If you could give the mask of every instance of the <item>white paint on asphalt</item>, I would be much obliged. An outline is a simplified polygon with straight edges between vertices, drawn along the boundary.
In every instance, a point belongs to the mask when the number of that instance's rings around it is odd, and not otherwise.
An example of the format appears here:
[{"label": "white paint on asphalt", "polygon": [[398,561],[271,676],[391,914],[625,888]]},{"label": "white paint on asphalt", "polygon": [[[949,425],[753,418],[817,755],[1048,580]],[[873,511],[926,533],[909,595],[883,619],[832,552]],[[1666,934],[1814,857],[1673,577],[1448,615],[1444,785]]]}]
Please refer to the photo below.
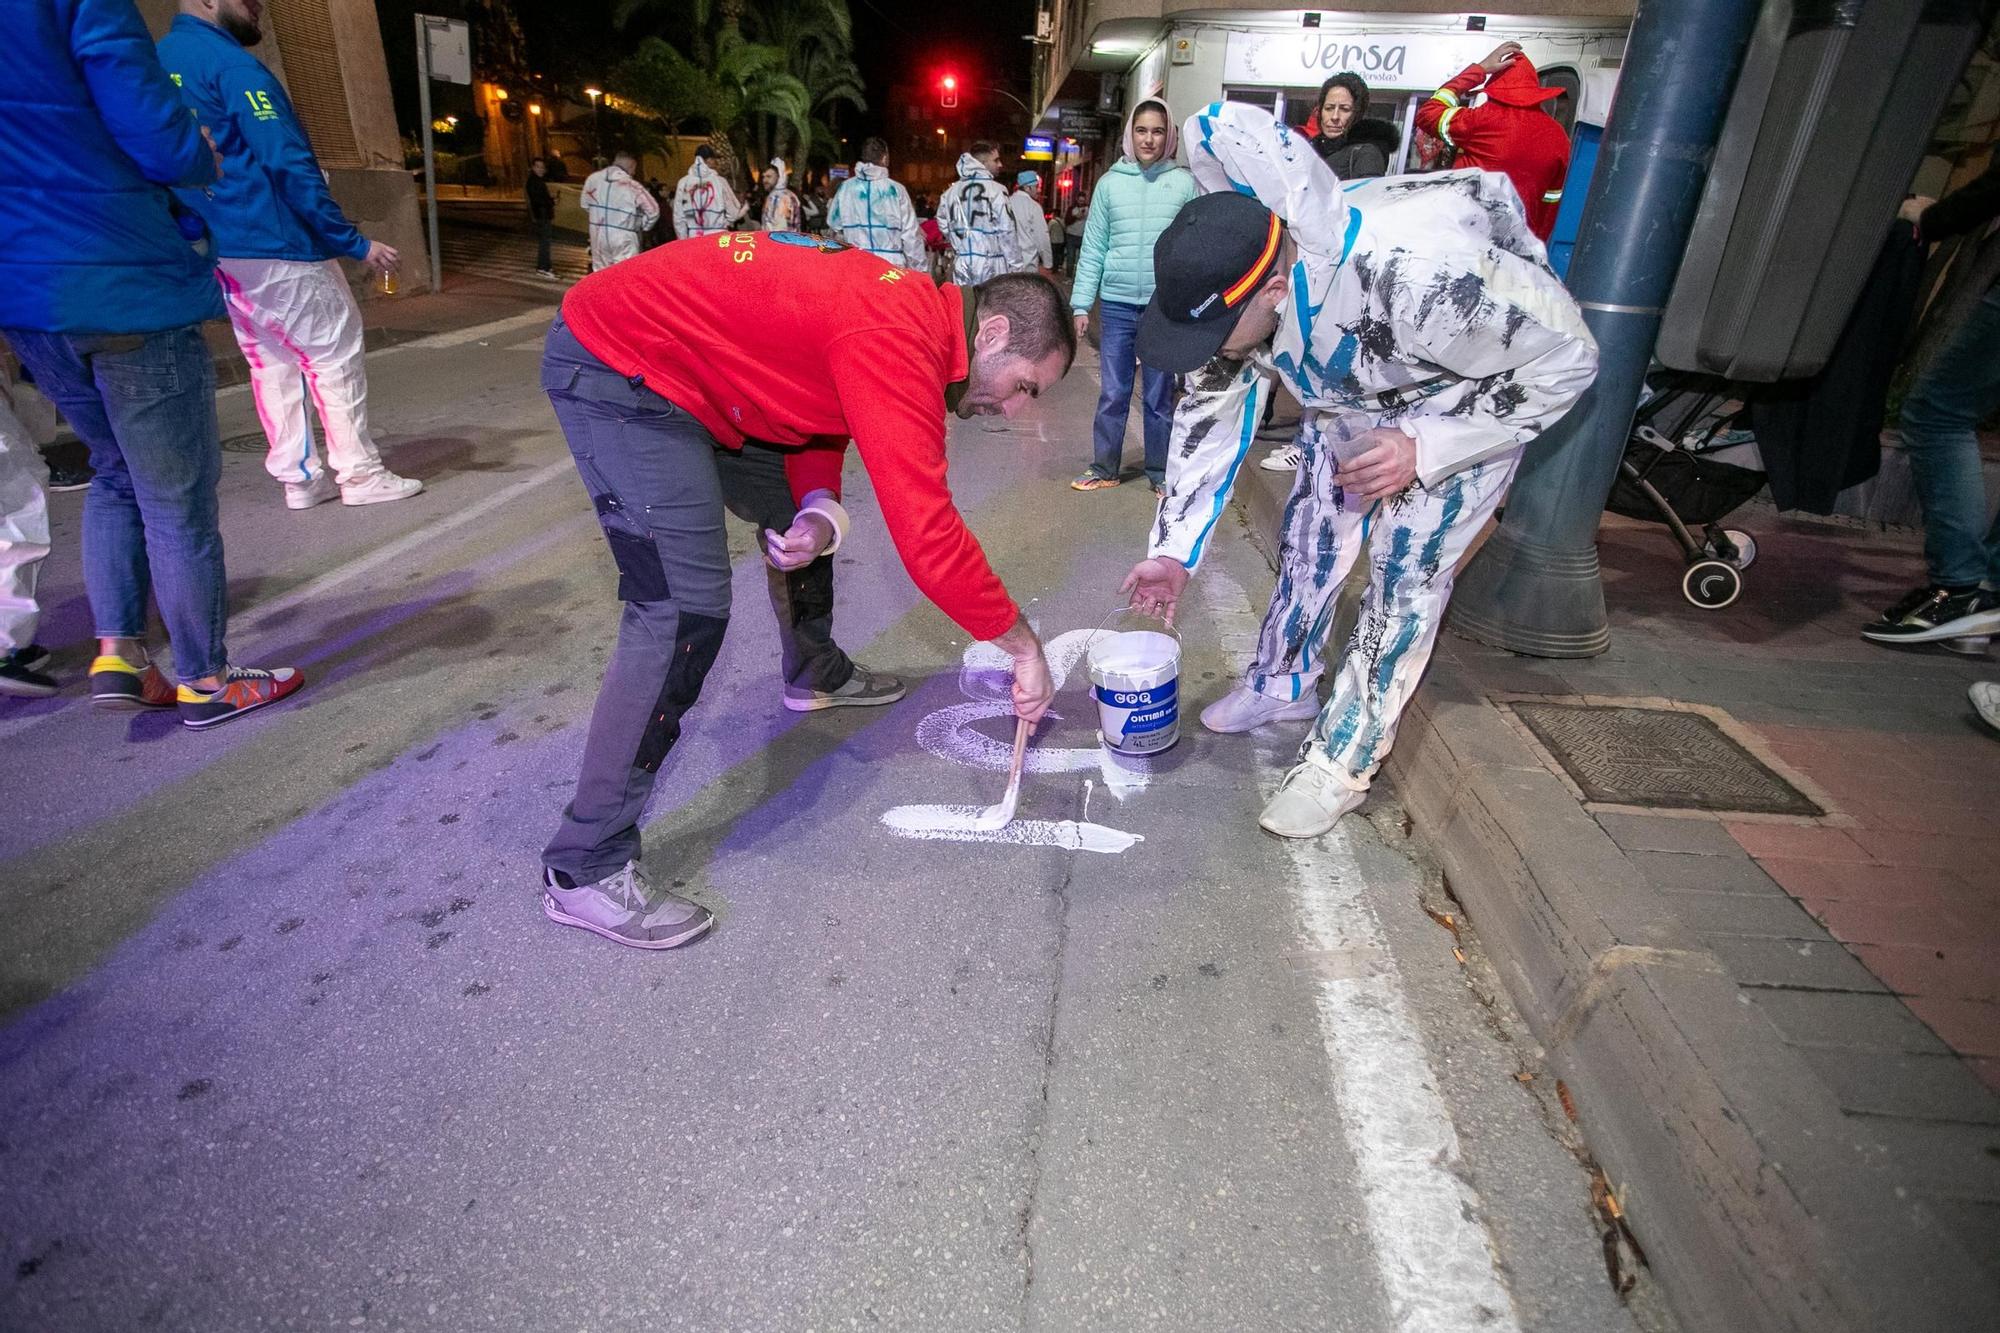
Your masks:
[{"label": "white paint on asphalt", "polygon": [[1144,840],[1142,836],[1088,822],[1016,819],[1001,828],[980,827],[985,806],[925,804],[894,807],[881,817],[881,822],[899,836],[918,839],[992,843],[1117,854]]},{"label": "white paint on asphalt", "polygon": [[[1314,951],[1371,959],[1361,975],[1319,977],[1316,1000],[1346,1141],[1355,1162],[1373,1250],[1397,1328],[1408,1333],[1519,1333],[1519,1320],[1498,1269],[1478,1192],[1466,1182],[1462,1150],[1406,997],[1401,974],[1359,874],[1352,844],[1342,828],[1318,840],[1287,840],[1292,892],[1306,941]],[[1254,629],[1259,620],[1243,589],[1212,563],[1193,582],[1222,635]]]}]

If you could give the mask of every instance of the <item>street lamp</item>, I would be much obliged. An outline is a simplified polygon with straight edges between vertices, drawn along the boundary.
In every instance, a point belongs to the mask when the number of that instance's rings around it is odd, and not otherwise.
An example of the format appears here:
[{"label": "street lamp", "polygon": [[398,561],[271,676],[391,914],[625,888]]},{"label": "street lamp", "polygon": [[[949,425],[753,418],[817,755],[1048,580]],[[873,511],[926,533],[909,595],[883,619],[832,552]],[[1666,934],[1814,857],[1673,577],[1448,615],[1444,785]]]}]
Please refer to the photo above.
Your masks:
[{"label": "street lamp", "polygon": [[590,98],[593,110],[593,161],[602,159],[601,144],[601,118],[598,104],[603,96],[603,91],[595,86],[585,87],[584,93]]}]

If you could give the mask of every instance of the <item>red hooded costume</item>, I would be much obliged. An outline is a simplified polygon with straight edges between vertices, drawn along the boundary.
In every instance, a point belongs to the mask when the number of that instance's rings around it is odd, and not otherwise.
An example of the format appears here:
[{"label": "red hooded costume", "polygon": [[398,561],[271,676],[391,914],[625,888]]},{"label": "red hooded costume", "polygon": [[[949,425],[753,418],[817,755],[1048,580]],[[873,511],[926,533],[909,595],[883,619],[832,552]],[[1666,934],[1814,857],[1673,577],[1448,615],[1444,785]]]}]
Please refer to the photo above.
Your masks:
[{"label": "red hooded costume", "polygon": [[[1481,65],[1471,65],[1436,91],[1417,111],[1416,125],[1457,150],[1456,165],[1500,172],[1509,177],[1522,199],[1531,230],[1546,242],[1553,231],[1569,162],[1570,144],[1566,133],[1541,105],[1564,91],[1540,86],[1538,73],[1527,56],[1519,56],[1489,80]],[[1464,104],[1483,82],[1488,101],[1474,108]]]}]

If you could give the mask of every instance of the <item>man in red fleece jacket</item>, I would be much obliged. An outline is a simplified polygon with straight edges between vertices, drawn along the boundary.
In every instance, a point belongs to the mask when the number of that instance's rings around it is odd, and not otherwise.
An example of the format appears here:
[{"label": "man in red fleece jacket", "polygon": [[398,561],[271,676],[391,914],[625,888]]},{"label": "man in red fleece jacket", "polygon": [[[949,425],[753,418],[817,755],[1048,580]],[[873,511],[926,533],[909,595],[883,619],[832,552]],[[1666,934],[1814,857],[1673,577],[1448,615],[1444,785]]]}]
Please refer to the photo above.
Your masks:
[{"label": "man in red fleece jacket", "polygon": [[570,291],[546,342],[541,377],[620,570],[621,628],[592,717],[576,791],[543,858],[544,913],[551,919],[638,948],[669,948],[700,936],[712,922],[700,905],[650,887],[640,868],[639,815],[722,643],[731,587],[717,456],[753,440],[779,445],[800,511],[787,533],[766,536],[766,557],[777,568],[799,568],[837,547],[847,522],[837,500],[844,445],[851,437],[870,476],[889,536],[918,588],[974,638],[993,641],[1014,658],[1016,713],[1033,723],[1047,710],[1054,689],[1041,646],[955,508],[946,483],[945,415],[1012,414],[1066,374],[1076,343],[1056,288],[1038,275],[1003,275],[975,288],[941,287],[857,249],[791,232],[732,232],[674,242],[587,278]]},{"label": "man in red fleece jacket", "polygon": [[[1536,69],[1517,43],[1507,42],[1442,86],[1417,111],[1416,124],[1421,130],[1442,140],[1456,151],[1455,166],[1474,167],[1508,175],[1522,200],[1531,231],[1546,243],[1554,229],[1570,158],[1570,141],[1560,125],[1542,106],[1562,94],[1562,89],[1541,87]],[[1483,84],[1486,101],[1477,106],[1466,105]]]}]

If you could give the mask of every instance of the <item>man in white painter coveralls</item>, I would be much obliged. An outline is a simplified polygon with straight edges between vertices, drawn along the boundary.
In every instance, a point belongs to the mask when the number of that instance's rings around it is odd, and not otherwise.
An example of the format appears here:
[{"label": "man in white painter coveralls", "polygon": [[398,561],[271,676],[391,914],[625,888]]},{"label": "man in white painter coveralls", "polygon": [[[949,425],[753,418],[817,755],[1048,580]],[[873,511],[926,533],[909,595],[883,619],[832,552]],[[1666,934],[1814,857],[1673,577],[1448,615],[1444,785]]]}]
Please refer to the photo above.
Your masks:
[{"label": "man in white painter coveralls", "polygon": [[694,160],[676,187],[673,199],[673,223],[677,235],[683,239],[712,235],[730,230],[746,211],[746,205],[739,200],[727,179],[714,169],[715,149],[705,144],[695,150]]},{"label": "man in white painter coveralls", "polygon": [[1053,256],[1047,219],[1042,204],[1040,175],[1032,170],[1022,170],[1017,175],[1017,189],[1009,195],[1008,204],[1015,231],[1014,240],[1015,271],[1028,272],[1053,269]]},{"label": "man in white painter coveralls", "polygon": [[952,282],[962,287],[974,286],[1020,267],[1007,188],[996,179],[1000,161],[999,149],[982,140],[960,157],[957,167],[958,179],[941,195],[935,215],[954,251]]},{"label": "man in white painter coveralls", "polygon": [[842,183],[829,208],[828,227],[835,236],[898,267],[923,271],[928,269],[928,255],[912,203],[906,189],[888,176],[888,143],[878,136],[865,141],[853,177]]},{"label": "man in white painter coveralls", "polygon": [[587,218],[592,271],[599,271],[641,253],[643,235],[657,224],[660,214],[658,202],[632,175],[638,163],[630,152],[618,151],[610,164],[586,177],[580,196],[580,204]]},{"label": "man in white painter coveralls", "polygon": [[[341,212],[281,82],[247,48],[261,42],[261,7],[252,0],[181,0],[179,13],[157,47],[161,60],[220,157],[220,177],[210,186],[175,190],[178,201],[205,223],[236,340],[249,366],[252,391],[268,444],[266,469],[283,484],[287,507],[299,511],[335,499],[351,507],[405,499],[423,491],[422,482],[389,471],[367,425],[362,314],[337,259],[358,260],[372,274],[392,274],[401,262],[396,249],[365,237]],[[326,437],[324,460],[314,446],[305,405],[309,396]]]},{"label": "man in white painter coveralls", "polygon": [[[1344,191],[1308,141],[1249,106],[1213,103],[1184,126],[1191,168],[1204,194],[1187,205],[1155,246],[1158,289],[1140,324],[1138,354],[1149,367],[1188,375],[1173,423],[1165,494],[1150,536],[1149,553],[1125,581],[1135,607],[1169,615],[1204,554],[1253,439],[1272,380],[1281,376],[1306,409],[1299,440],[1305,456],[1283,515],[1278,584],[1244,683],[1202,712],[1203,725],[1222,733],[1317,717],[1297,763],[1259,819],[1264,829],[1286,837],[1317,837],[1361,803],[1428,660],[1461,557],[1502,501],[1525,444],[1562,416],[1593,380],[1598,352],[1574,301],[1554,275],[1506,177],[1472,170],[1362,182]],[[1372,574],[1328,703],[1321,708],[1314,690],[1339,587],[1366,542]]]}]

